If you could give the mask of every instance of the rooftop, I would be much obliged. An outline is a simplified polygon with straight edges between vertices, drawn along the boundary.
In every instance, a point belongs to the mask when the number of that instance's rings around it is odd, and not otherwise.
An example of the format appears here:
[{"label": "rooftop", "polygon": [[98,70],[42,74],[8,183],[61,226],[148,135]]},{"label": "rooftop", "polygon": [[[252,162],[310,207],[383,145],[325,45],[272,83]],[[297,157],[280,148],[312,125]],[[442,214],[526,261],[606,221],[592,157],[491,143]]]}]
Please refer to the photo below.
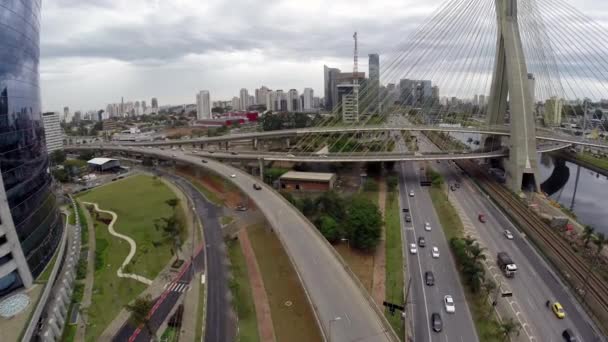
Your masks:
[{"label": "rooftop", "polygon": [[307,172],[289,171],[280,177],[281,180],[307,180],[324,181],[329,182],[335,177],[335,173],[325,173]]},{"label": "rooftop", "polygon": [[98,165],[100,166],[109,162],[113,161],[117,161],[117,159],[105,158],[93,158],[86,163],[91,164]]}]

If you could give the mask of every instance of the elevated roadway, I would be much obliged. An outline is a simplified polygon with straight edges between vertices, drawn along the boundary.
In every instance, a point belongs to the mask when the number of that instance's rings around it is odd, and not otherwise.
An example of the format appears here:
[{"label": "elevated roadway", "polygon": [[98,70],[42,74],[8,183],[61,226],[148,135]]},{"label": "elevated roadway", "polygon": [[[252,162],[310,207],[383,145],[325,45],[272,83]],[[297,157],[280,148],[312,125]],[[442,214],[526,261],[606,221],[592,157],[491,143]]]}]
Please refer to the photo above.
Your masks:
[{"label": "elevated roadway", "polygon": [[[300,137],[317,134],[346,134],[400,131],[426,131],[462,133],[474,133],[487,135],[506,136],[510,136],[509,126],[503,125],[476,127],[446,127],[435,125],[371,125],[369,126],[344,126],[291,129],[261,132],[240,133],[214,137],[204,137],[193,139],[159,141],[132,143],[124,143],[124,145],[135,146],[158,146],[189,145],[218,143],[222,143],[234,141],[250,141],[258,139],[272,139],[279,138]],[[608,148],[608,142],[597,140],[590,140],[583,137],[579,137],[562,134],[558,134],[549,130],[540,128],[536,130],[536,138],[540,140],[578,145],[599,148]]]},{"label": "elevated roadway", "polygon": [[[232,182],[245,194],[250,197],[265,216],[282,243],[301,281],[326,340],[337,341],[361,341],[374,342],[397,341],[398,339],[383,316],[383,312],[375,303],[343,261],[312,224],[279,194],[272,189],[246,173],[234,168],[212,160],[202,164],[200,157],[186,154],[180,151],[139,148],[114,147],[80,146],[75,150],[103,150],[109,152],[141,153],[153,157],[192,165],[210,170]],[[256,182],[262,186],[262,190],[257,191],[252,187]]]}]

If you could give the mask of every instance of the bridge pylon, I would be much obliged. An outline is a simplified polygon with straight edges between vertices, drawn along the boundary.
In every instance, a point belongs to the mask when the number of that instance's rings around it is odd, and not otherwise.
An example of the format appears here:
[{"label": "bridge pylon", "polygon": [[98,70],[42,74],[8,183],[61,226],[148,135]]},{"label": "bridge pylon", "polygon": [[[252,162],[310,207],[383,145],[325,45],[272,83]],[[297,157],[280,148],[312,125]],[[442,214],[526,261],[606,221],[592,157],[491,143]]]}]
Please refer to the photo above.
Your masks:
[{"label": "bridge pylon", "polygon": [[[534,107],[534,101],[528,80],[528,73],[519,28],[517,16],[517,0],[495,0],[497,16],[497,43],[495,63],[488,106],[487,121],[489,125],[503,125],[508,103],[510,112],[510,127],[511,133],[509,147],[510,152],[508,161],[505,166],[507,184],[513,191],[518,192],[523,188],[539,191],[538,164],[536,150]],[[492,142],[491,137],[486,140],[486,145]]]}]

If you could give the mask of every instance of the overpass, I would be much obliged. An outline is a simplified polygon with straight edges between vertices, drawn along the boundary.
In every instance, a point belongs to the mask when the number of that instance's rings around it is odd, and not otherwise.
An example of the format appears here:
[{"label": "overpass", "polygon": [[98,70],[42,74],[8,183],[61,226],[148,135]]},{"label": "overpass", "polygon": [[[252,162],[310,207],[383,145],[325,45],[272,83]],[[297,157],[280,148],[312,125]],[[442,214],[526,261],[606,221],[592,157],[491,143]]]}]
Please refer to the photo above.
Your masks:
[{"label": "overpass", "polygon": [[[435,125],[370,125],[368,126],[341,126],[278,130],[273,131],[231,134],[222,136],[212,137],[204,137],[192,139],[157,141],[133,143],[124,143],[123,146],[160,146],[189,145],[221,143],[236,141],[253,141],[257,140],[308,136],[316,134],[346,134],[367,133],[395,131],[421,131],[453,133],[469,133],[499,136],[510,136],[509,126],[503,125],[499,125],[479,127],[446,127]],[[599,148],[604,148],[608,149],[608,142],[597,140],[590,140],[573,136],[554,134],[547,130],[543,129],[536,129],[536,139],[544,141],[557,142]]]},{"label": "overpass", "polygon": [[[382,309],[378,307],[351,270],[333,248],[311,223],[295,208],[279,194],[270,187],[244,172],[224,164],[211,160],[203,164],[200,157],[186,154],[180,151],[127,147],[105,146],[68,146],[65,150],[97,150],[145,155],[154,158],[182,163],[209,170],[232,182],[253,201],[269,222],[286,251],[301,281],[322,332],[327,340],[345,341],[394,342],[400,341],[385,318]],[[263,189],[259,191],[252,188],[256,183],[261,185]],[[337,317],[342,317],[339,321],[332,321]],[[235,178],[230,177],[234,173]]]}]

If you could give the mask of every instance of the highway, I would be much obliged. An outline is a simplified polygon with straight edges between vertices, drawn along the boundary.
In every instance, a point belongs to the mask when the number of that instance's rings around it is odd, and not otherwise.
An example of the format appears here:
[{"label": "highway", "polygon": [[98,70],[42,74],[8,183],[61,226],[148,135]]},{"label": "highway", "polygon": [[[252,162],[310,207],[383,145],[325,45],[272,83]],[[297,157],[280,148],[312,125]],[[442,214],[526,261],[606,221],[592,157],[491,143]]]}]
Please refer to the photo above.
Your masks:
[{"label": "highway", "polygon": [[[561,334],[564,329],[570,328],[584,341],[600,341],[599,336],[590,324],[590,320],[561,280],[518,230],[485,195],[481,194],[471,179],[461,174],[460,169],[451,162],[439,162],[431,166],[444,176],[448,184],[460,183],[461,187],[448,194],[455,197],[466,213],[478,234],[478,239],[487,250],[486,254],[491,261],[492,273],[496,274],[495,281],[513,293],[513,298],[499,298],[498,301],[505,301],[517,316],[521,323],[529,325],[522,331],[522,335],[528,335],[530,341],[563,341]],[[502,251],[507,252],[518,266],[518,271],[514,278],[506,278],[496,268],[494,261],[497,253]],[[565,319],[559,319],[545,306],[546,300],[559,301],[566,312]],[[418,139],[420,149],[427,151],[436,151],[437,147],[421,134]],[[503,235],[506,228],[514,234],[514,240],[509,240]],[[477,217],[482,212],[486,217],[486,223],[481,223]]]},{"label": "highway", "polygon": [[[408,314],[413,320],[413,341],[440,341],[444,342],[455,341],[467,342],[479,340],[472,319],[449,247],[433,205],[428,190],[419,186],[419,168],[417,163],[404,163],[395,164],[399,175],[399,188],[401,208],[408,208],[412,219],[410,224],[405,222],[401,212],[401,218],[404,240],[404,253],[406,253],[407,265],[406,271],[412,280],[407,310]],[[431,313],[440,313],[443,323],[443,331],[439,333],[432,331],[430,321]],[[447,313],[443,301],[444,295],[451,295],[455,301],[456,313]],[[427,271],[432,272],[436,283],[432,286],[426,286],[424,276]],[[439,248],[440,255],[438,259],[431,257],[431,249],[434,245]],[[407,149],[400,136],[396,146],[401,150]],[[418,251],[416,255],[411,254],[409,244],[415,243]],[[426,247],[418,246],[418,237],[425,237]],[[431,224],[431,232],[424,229],[425,221]],[[414,191],[414,197],[409,196],[410,191]]]},{"label": "highway", "polygon": [[[255,178],[242,171],[212,160],[202,163],[200,157],[188,155],[180,151],[138,148],[132,149],[110,146],[104,150],[131,153],[136,152],[168,160],[173,160],[194,165],[211,170],[233,183],[244,193],[250,197],[265,216],[281,241],[297,272],[326,338],[331,330],[331,341],[396,341],[396,337],[382,313],[365,290],[356,283],[337,254],[311,223],[273,189],[260,182]],[[262,190],[253,190],[254,183],[262,185]],[[94,146],[71,149],[100,149]],[[330,320],[341,318],[332,322],[330,327]]]},{"label": "highway", "polygon": [[[383,132],[414,131],[418,132],[429,131],[446,132],[473,133],[502,136],[510,136],[509,126],[503,125],[476,127],[465,127],[451,126],[447,127],[436,125],[422,125],[398,124],[396,125],[386,125],[315,127],[311,128],[293,129],[260,132],[231,134],[214,137],[204,137],[192,139],[139,142],[131,143],[124,143],[125,145],[136,146],[155,146],[188,145],[215,143],[261,139],[269,139],[307,136],[315,134],[330,134],[334,133],[347,134],[351,134],[363,132]],[[536,139],[540,140],[585,146],[600,148],[608,148],[608,143],[600,140],[592,140],[548,132],[542,129],[537,129],[536,135]]]}]

